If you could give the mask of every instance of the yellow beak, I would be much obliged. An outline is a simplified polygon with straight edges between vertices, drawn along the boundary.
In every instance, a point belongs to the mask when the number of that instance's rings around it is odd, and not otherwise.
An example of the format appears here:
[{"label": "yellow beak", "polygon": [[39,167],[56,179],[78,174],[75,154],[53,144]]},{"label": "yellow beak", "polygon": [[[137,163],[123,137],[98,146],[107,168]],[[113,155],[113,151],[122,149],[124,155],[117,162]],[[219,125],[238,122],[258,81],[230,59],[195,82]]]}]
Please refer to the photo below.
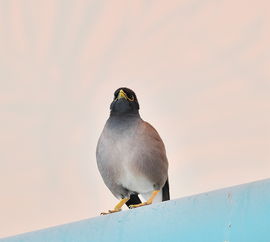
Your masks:
[{"label": "yellow beak", "polygon": [[125,98],[127,101],[127,96],[125,92],[121,89],[119,92],[117,99]]}]

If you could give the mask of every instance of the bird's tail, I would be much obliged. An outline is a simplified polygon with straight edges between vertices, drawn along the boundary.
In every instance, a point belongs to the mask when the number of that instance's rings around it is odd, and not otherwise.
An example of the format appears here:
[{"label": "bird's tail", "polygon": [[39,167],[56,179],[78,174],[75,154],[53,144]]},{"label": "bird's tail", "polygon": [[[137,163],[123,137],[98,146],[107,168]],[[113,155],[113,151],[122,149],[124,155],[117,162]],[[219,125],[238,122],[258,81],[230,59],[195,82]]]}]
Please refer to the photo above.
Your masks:
[{"label": "bird's tail", "polygon": [[169,184],[168,179],[167,178],[167,182],[166,180],[165,184],[162,189],[162,201],[165,201],[170,200]]}]

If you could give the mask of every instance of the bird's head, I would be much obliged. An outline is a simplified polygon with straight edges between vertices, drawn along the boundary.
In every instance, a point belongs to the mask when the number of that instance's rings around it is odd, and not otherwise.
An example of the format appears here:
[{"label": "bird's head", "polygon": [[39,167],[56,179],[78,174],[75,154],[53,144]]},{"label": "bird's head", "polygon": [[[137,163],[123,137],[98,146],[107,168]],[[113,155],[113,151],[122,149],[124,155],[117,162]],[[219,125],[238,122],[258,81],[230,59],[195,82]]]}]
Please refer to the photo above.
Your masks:
[{"label": "bird's head", "polygon": [[111,112],[112,115],[139,114],[139,104],[135,93],[131,89],[124,87],[120,87],[122,88],[118,88],[114,93],[114,99],[110,106]]}]

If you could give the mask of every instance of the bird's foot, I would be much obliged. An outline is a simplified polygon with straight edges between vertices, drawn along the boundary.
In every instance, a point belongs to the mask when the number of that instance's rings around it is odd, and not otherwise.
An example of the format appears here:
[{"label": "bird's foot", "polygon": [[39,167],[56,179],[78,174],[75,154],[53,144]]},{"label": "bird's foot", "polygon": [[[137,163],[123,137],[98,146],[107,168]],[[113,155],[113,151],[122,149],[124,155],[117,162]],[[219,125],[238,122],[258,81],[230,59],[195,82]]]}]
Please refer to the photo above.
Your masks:
[{"label": "bird's foot", "polygon": [[120,209],[114,209],[112,210],[108,210],[108,212],[103,212],[99,215],[107,215],[113,213],[119,212],[122,210]]},{"label": "bird's foot", "polygon": [[153,190],[151,197],[145,202],[137,204],[131,205],[130,204],[129,208],[135,208],[148,205],[151,205],[155,197],[159,192],[159,190],[155,190],[154,192]]},{"label": "bird's foot", "polygon": [[117,212],[120,212],[122,207],[129,199],[130,198],[122,198],[124,199],[120,199],[122,200],[115,206],[113,210],[109,210],[108,212],[103,212],[99,215],[105,215]]},{"label": "bird's foot", "polygon": [[130,205],[129,208],[132,208],[130,209],[140,207],[152,204],[152,201],[151,203],[149,202],[144,202],[142,203],[137,204],[133,205]]}]

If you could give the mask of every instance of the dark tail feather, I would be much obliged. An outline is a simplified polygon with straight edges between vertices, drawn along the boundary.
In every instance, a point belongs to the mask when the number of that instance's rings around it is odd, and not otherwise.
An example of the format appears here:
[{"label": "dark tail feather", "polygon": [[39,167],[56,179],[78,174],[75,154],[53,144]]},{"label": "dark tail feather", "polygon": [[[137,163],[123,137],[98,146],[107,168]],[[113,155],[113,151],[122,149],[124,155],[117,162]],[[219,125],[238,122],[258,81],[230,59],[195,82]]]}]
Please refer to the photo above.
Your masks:
[{"label": "dark tail feather", "polygon": [[170,200],[169,184],[168,179],[167,178],[167,180],[165,184],[162,189],[162,201],[165,201]]},{"label": "dark tail feather", "polygon": [[129,208],[130,205],[133,205],[141,203],[141,201],[137,194],[132,194],[131,196],[130,194],[130,198],[126,203],[126,204]]}]

